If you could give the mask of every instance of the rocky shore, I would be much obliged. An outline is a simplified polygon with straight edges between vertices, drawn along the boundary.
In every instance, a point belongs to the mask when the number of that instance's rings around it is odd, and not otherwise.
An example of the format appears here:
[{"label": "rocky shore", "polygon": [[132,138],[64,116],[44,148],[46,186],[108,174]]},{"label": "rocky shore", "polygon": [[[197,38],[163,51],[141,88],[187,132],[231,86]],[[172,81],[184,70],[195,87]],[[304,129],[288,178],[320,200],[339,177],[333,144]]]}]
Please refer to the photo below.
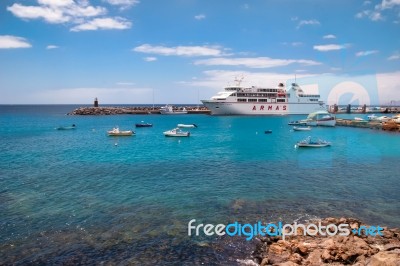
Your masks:
[{"label": "rocky shore", "polygon": [[[268,237],[260,238],[253,255],[255,263],[251,265],[259,265],[264,266],[269,265],[284,266],[307,265],[350,265],[391,266],[400,265],[400,229],[393,229],[383,228],[382,232],[383,236],[375,236],[355,235],[351,233],[347,236],[322,236],[318,234],[315,236],[304,236],[299,230],[297,236],[288,237],[284,240],[280,237]],[[329,224],[349,224],[351,229],[357,229],[364,225],[360,220],[349,218],[325,218],[320,223],[325,226]],[[320,221],[310,221],[316,224]]]},{"label": "rocky shore", "polygon": [[[67,114],[70,115],[110,115],[131,114],[160,114],[160,107],[102,107],[80,107]],[[209,114],[209,110],[203,106],[198,107],[196,106],[188,106],[184,107],[175,107],[174,110],[181,110],[185,107],[189,114]]]}]

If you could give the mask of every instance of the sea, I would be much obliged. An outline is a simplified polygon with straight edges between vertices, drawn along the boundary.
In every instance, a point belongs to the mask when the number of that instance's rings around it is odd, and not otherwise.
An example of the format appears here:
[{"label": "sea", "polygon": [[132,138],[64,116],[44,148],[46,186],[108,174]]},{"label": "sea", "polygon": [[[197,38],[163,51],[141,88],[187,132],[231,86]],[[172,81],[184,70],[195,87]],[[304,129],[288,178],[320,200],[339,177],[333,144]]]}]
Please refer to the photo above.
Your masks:
[{"label": "sea", "polygon": [[[188,235],[188,223],[195,218],[194,224],[217,224],[271,222],[291,222],[330,217],[355,217],[367,224],[391,227],[400,227],[400,134],[370,129],[343,127],[316,127],[304,132],[294,132],[288,122],[305,118],[305,115],[274,116],[147,115],[73,116],[66,114],[79,106],[71,105],[0,105],[0,265],[197,265],[240,265],[251,257],[259,239],[246,240],[244,236]],[[187,138],[168,138],[163,135],[164,131],[174,128],[178,123],[196,124],[198,128],[189,128],[191,135]],[[296,148],[295,143],[309,136],[330,141],[333,146],[324,148]],[[122,130],[134,130],[136,134],[130,137],[108,137],[106,132],[117,126]],[[149,128],[135,128],[135,124],[143,121],[154,125]],[[76,124],[75,130],[55,130],[60,126],[68,126]],[[343,115],[337,118],[367,117],[365,115]]]}]

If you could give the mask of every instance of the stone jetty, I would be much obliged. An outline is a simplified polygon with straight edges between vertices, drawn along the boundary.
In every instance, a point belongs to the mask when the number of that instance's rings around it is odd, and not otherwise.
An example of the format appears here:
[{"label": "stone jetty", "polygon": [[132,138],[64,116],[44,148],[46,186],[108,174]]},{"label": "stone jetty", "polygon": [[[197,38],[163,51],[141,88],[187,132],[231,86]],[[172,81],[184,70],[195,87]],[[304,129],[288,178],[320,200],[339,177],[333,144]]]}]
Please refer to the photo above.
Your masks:
[{"label": "stone jetty", "polygon": [[[269,265],[284,266],[307,265],[367,265],[371,266],[396,265],[400,265],[400,229],[389,229],[385,227],[381,230],[382,236],[375,236],[362,234],[358,235],[351,233],[347,236],[322,236],[318,233],[314,236],[304,236],[303,233],[298,231],[298,235],[288,237],[284,240],[280,237],[268,237],[260,238],[253,256],[256,265],[264,266]],[[332,224],[348,224],[351,231],[352,229],[358,230],[361,226],[366,226],[361,221],[351,218],[326,218],[320,221],[310,221],[315,224],[319,222],[324,226]]]},{"label": "stone jetty", "polygon": [[[131,114],[135,115],[156,114],[160,114],[160,107],[102,107],[80,107],[67,114],[70,115],[116,115]],[[188,112],[188,114],[210,114],[210,111],[206,107],[202,106],[199,107],[195,106],[183,106],[181,107],[174,107],[174,110],[182,110],[184,107]]]},{"label": "stone jetty", "polygon": [[385,122],[375,121],[368,121],[364,120],[358,121],[360,120],[340,119],[336,119],[336,126],[354,127],[363,128],[375,129],[389,131],[400,132],[400,124],[396,123],[394,120],[390,120]]}]

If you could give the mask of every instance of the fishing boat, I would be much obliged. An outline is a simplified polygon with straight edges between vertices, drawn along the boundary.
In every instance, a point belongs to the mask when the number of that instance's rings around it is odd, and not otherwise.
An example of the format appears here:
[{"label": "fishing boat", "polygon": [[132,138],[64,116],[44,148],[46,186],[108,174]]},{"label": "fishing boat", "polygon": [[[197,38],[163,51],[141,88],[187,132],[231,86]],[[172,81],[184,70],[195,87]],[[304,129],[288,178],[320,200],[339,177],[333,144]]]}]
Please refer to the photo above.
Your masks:
[{"label": "fishing boat", "polygon": [[186,109],[187,108],[184,108],[180,110],[174,110],[173,107],[174,106],[168,105],[165,106],[160,108],[160,113],[162,114],[169,115],[186,114],[188,113]]},{"label": "fishing boat", "polygon": [[133,131],[129,130],[125,131],[122,131],[117,127],[113,128],[112,130],[108,131],[107,132],[108,136],[131,136],[135,134]]},{"label": "fishing boat", "polygon": [[164,135],[168,137],[188,137],[190,136],[190,132],[183,131],[179,128],[176,128],[163,132]]},{"label": "fishing boat", "polygon": [[326,109],[324,102],[320,100],[320,95],[305,93],[297,83],[292,83],[288,90],[283,83],[279,83],[277,87],[272,88],[251,86],[252,87],[245,87],[241,86],[241,80],[236,80],[236,85],[227,87],[209,100],[202,100],[202,103],[210,110],[212,115],[278,115],[301,114],[307,114],[314,111]]},{"label": "fishing boat", "polygon": [[146,123],[143,121],[139,122],[141,123],[137,123],[136,122],[135,127],[152,127],[153,125],[154,124]]},{"label": "fishing boat", "polygon": [[295,121],[291,121],[287,124],[290,125],[291,125],[298,126],[296,125],[305,126],[306,124],[306,122]]},{"label": "fishing boat", "polygon": [[72,126],[60,126],[55,129],[59,130],[71,130],[76,129],[76,127],[74,123]]},{"label": "fishing boat", "polygon": [[295,147],[326,147],[331,145],[331,143],[324,140],[319,139],[315,140],[311,140],[313,139],[309,136],[309,137],[296,143]]},{"label": "fishing boat", "polygon": [[302,127],[294,126],[293,129],[295,131],[310,131],[311,129],[311,127],[310,126],[306,127]]},{"label": "fishing boat", "polygon": [[197,128],[197,125],[195,124],[178,124],[177,127],[182,128]]},{"label": "fishing boat", "polygon": [[265,130],[264,133],[267,134],[271,134],[272,132],[272,130]]}]

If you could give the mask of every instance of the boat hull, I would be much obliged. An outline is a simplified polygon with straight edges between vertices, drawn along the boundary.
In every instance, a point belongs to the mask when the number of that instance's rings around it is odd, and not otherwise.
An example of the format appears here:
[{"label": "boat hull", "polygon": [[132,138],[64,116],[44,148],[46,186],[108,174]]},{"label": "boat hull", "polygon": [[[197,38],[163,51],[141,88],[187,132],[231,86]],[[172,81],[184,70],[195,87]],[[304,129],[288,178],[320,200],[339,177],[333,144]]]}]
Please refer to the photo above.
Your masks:
[{"label": "boat hull", "polygon": [[293,130],[296,131],[309,131],[312,129],[309,127],[295,127],[297,126],[293,127]]},{"label": "boat hull", "polygon": [[322,144],[306,144],[298,143],[297,146],[300,147],[309,147],[314,148],[325,147],[330,146],[330,143]]},{"label": "boat hull", "polygon": [[108,136],[131,136],[135,134],[131,131],[124,131],[122,132],[108,132]]},{"label": "boat hull", "polygon": [[164,132],[164,135],[167,137],[189,137],[190,135],[190,133],[185,134],[187,133],[182,134],[170,133]]},{"label": "boat hull", "polygon": [[308,114],[317,110],[324,110],[319,103],[273,103],[243,102],[245,103],[237,102],[226,102],[211,100],[202,100],[203,104],[211,111],[211,115],[281,115],[304,114]]}]

